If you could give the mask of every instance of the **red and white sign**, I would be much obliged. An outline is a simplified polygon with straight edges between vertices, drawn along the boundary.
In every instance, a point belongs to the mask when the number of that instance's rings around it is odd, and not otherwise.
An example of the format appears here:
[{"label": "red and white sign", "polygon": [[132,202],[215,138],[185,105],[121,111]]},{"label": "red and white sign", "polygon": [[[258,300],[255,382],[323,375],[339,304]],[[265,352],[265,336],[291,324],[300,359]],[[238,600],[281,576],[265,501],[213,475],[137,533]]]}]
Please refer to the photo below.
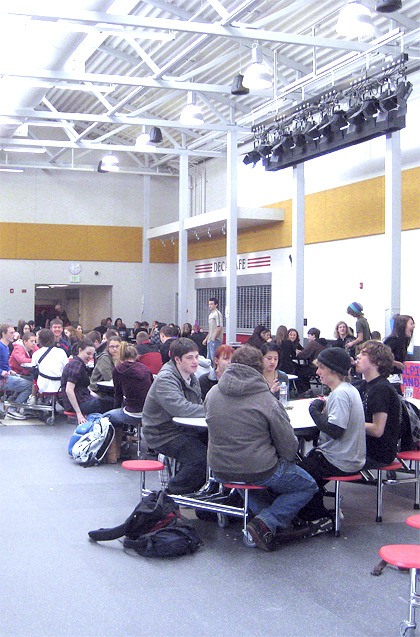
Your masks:
[{"label": "red and white sign", "polygon": [[[254,272],[255,270],[269,272],[271,271],[271,256],[269,255],[262,256],[246,255],[241,255],[237,257],[237,275]],[[195,278],[202,278],[214,276],[225,276],[227,269],[227,264],[226,259],[216,259],[195,264]]]}]

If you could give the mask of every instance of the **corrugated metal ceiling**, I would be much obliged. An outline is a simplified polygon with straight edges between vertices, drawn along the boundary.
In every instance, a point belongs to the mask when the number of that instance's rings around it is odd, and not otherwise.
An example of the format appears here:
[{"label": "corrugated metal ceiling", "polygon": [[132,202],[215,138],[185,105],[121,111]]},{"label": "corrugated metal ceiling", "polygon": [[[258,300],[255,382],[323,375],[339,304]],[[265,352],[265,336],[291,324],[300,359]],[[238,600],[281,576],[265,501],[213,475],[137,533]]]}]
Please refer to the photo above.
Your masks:
[{"label": "corrugated metal ceiling", "polygon": [[[26,99],[17,93],[15,105],[0,102],[0,116],[14,119],[9,128],[0,125],[0,146],[33,144],[46,147],[46,154],[35,156],[0,151],[0,164],[83,170],[94,170],[107,147],[119,157],[121,170],[136,173],[177,173],[180,154],[187,152],[192,163],[225,151],[227,130],[238,126],[239,144],[251,139],[250,126],[264,121],[323,90],[337,80],[339,73],[331,73],[321,80],[316,75],[324,65],[337,62],[350,53],[374,50],[346,68],[340,76],[341,82],[363,72],[367,65],[382,64],[403,50],[409,54],[409,71],[417,70],[420,48],[420,3],[416,0],[403,0],[402,11],[390,14],[376,13],[374,0],[364,0],[372,9],[375,32],[370,40],[346,40],[337,36],[335,29],[338,13],[346,1],[286,0],[153,0],[141,1],[79,0],[70,6],[64,2],[10,0],[0,3],[0,15],[3,28],[11,17],[27,20],[15,35],[15,45],[26,51],[25,60],[16,62],[12,47],[9,60],[0,60],[0,83],[13,80],[26,90]],[[233,77],[248,66],[253,40],[262,45],[265,58],[274,70],[276,81],[274,89],[235,97],[229,92]],[[194,90],[204,116],[204,125],[190,129],[179,125],[179,114],[186,102],[188,90]],[[164,140],[154,152],[137,152],[133,144],[144,126],[160,126]],[[50,41],[51,56],[38,59],[36,46],[29,49],[27,43],[32,31],[40,40]],[[401,30],[387,46],[372,47],[372,42],[397,28]],[[11,137],[17,124],[29,122],[30,139]],[[290,86],[301,77],[307,78],[304,88],[292,91]],[[170,41],[160,42],[150,38],[153,33],[166,35]],[[63,62],[74,58],[74,67],[70,72]]]}]

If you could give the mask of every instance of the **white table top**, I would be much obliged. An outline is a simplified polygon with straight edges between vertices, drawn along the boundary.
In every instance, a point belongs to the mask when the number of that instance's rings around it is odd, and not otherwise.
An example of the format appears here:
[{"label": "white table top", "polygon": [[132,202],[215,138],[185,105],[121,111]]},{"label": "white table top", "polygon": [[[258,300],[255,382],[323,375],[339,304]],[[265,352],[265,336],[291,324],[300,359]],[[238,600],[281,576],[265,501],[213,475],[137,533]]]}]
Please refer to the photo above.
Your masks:
[{"label": "white table top", "polygon": [[175,424],[186,426],[190,426],[199,427],[207,429],[207,423],[204,417],[173,417],[172,420]]},{"label": "white table top", "polygon": [[[316,426],[309,413],[309,405],[312,399],[300,399],[302,400],[290,401],[288,405],[287,412],[294,430],[309,428],[315,428]],[[207,428],[207,424],[205,418],[173,417],[173,422],[180,425]]]},{"label": "white table top", "polygon": [[21,363],[21,367],[24,368],[30,368],[34,367],[34,364],[31,362],[27,362],[29,363]]},{"label": "white table top", "polygon": [[114,385],[113,380],[106,381],[104,380],[102,381],[97,381],[97,385],[104,387],[114,387]]},{"label": "white table top", "polygon": [[294,374],[287,374],[289,380],[294,380],[298,379],[298,376]]},{"label": "white table top", "polygon": [[414,405],[419,409],[420,409],[420,399],[412,397],[408,398],[406,398],[404,399],[410,402]]}]

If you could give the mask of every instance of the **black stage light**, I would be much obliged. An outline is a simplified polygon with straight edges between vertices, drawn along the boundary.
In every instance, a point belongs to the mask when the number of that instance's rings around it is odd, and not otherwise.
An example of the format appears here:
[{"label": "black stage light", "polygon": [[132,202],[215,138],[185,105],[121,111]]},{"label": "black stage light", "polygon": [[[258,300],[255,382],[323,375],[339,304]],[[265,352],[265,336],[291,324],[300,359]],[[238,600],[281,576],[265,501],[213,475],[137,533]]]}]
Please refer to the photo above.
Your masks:
[{"label": "black stage light", "polygon": [[334,111],[331,122],[331,127],[333,131],[337,131],[346,129],[349,125],[346,115],[345,111],[341,109]]},{"label": "black stage light", "polygon": [[401,9],[402,7],[402,0],[377,0],[375,10],[381,13],[391,13]]},{"label": "black stage light", "polygon": [[272,150],[272,146],[266,143],[261,143],[260,145],[256,146],[255,150],[257,151],[262,158],[264,158],[270,155]]},{"label": "black stage light", "polygon": [[318,140],[320,137],[320,132],[319,132],[317,123],[313,120],[311,120],[307,122],[303,131],[306,140],[309,142]]},{"label": "black stage light", "polygon": [[244,86],[243,83],[244,76],[241,74],[239,74],[234,77],[231,88],[231,94],[234,95],[245,95],[249,93],[250,89]]},{"label": "black stage light", "polygon": [[244,156],[243,163],[246,165],[253,164],[255,165],[261,158],[261,156],[259,152],[254,149],[248,153]]},{"label": "black stage light", "polygon": [[304,147],[306,144],[306,138],[303,132],[303,127],[301,126],[297,126],[292,132],[292,138],[294,143],[296,147]]},{"label": "black stage light", "polygon": [[364,100],[362,107],[364,116],[367,118],[369,117],[373,117],[378,114],[379,108],[379,103],[378,99],[374,98],[371,98]]}]

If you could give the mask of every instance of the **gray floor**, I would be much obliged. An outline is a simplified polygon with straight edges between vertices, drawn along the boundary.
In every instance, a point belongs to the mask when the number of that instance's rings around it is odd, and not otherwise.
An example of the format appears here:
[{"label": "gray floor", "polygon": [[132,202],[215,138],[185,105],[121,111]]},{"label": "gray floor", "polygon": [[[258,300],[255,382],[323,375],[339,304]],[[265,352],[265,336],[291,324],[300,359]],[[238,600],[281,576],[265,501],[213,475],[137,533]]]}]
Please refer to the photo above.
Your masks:
[{"label": "gray floor", "polygon": [[221,530],[216,524],[196,520],[193,511],[186,511],[206,544],[196,555],[169,560],[147,559],[126,554],[119,541],[97,544],[90,542],[86,533],[91,529],[120,524],[138,501],[138,477],[116,466],[106,465],[85,469],[75,465],[67,454],[66,448],[73,426],[59,421],[52,426],[16,422],[6,419],[0,422],[1,509],[0,542],[1,560],[0,637],[115,637],[150,637],[154,635],[177,637],[283,637],[393,637],[399,634],[399,621],[405,617],[409,582],[407,574],[388,567],[379,579],[370,575],[371,568],[378,560],[377,551],[382,544],[419,541],[418,532],[403,523],[412,512],[414,485],[387,487],[384,498],[384,523],[375,525],[375,488],[361,485],[345,485],[344,516],[341,538],[326,535],[288,544],[270,554],[243,546],[239,526]]}]

